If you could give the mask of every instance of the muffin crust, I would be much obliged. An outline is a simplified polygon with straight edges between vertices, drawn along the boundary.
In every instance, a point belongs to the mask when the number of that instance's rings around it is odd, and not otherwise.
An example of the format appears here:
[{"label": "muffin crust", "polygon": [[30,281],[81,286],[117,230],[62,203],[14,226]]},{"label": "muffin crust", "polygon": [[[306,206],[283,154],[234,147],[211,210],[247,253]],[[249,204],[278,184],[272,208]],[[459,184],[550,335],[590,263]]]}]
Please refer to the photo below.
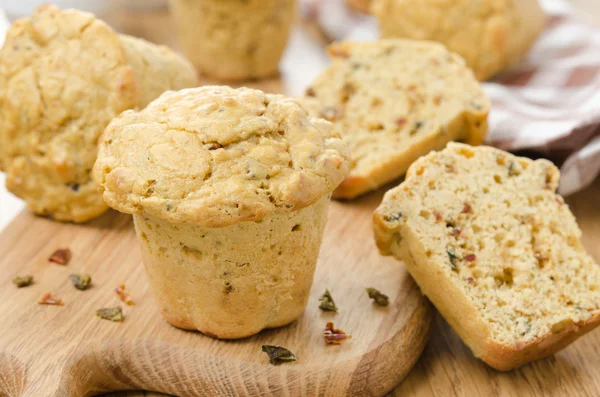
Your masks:
[{"label": "muffin crust", "polygon": [[122,212],[131,213],[145,212],[155,217],[177,223],[190,222],[206,227],[220,227],[244,221],[256,221],[272,213],[292,212],[310,205],[331,192],[347,175],[348,155],[346,147],[329,122],[311,117],[292,99],[247,88],[234,89],[220,86],[209,86],[165,93],[141,112],[127,111],[110,123],[100,141],[100,154],[93,173],[108,205]]}]

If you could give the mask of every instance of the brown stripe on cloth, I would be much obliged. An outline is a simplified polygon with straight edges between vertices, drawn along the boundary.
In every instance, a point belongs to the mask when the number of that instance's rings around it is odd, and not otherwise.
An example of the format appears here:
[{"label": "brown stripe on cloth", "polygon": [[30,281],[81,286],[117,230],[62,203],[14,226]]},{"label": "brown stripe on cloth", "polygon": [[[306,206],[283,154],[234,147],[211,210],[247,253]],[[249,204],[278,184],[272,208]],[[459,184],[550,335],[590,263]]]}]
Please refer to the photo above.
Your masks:
[{"label": "brown stripe on cloth", "polygon": [[[582,151],[574,154],[565,161],[561,170],[562,174],[559,186],[559,193],[565,195],[571,194],[588,186],[593,183],[600,173],[600,132]],[[588,152],[585,154],[581,152]]]},{"label": "brown stripe on cloth", "polygon": [[[546,114],[543,118],[539,118],[539,120],[548,121],[557,121],[586,120],[598,114],[598,110],[594,109],[586,111],[580,108],[563,108],[558,104],[552,104],[552,106],[544,102],[536,102],[529,100],[523,100],[523,102],[528,102],[527,105],[532,106],[532,104],[541,109],[547,110],[556,109],[560,110],[560,112],[551,115]],[[505,101],[499,102],[494,100],[493,105],[498,108],[501,108],[512,113],[514,116],[518,116],[525,120],[526,124],[531,121],[535,122],[536,118],[525,109],[519,106],[519,103],[513,103]],[[590,98],[583,98],[581,102],[585,102]]]},{"label": "brown stripe on cloth", "polygon": [[560,14],[562,15],[553,15],[548,18],[546,22],[545,31],[548,32],[564,23],[568,21],[568,19],[566,15]]},{"label": "brown stripe on cloth", "polygon": [[494,146],[505,150],[512,149],[513,153],[533,159],[544,158],[548,159],[560,167],[571,155],[585,146],[595,138],[600,136],[600,124],[590,124],[576,129],[562,137],[538,147],[519,150],[514,150],[515,145],[514,143],[515,139],[510,139],[494,140],[493,143]]},{"label": "brown stripe on cloth", "polygon": [[[545,150],[552,152],[556,151],[558,153],[567,153],[567,155],[582,148],[592,141],[596,136],[600,136],[600,124],[596,123],[585,125],[575,129],[570,133],[563,137],[547,142],[545,146]],[[566,156],[562,159],[566,158]]]},{"label": "brown stripe on cloth", "polygon": [[588,47],[589,43],[585,42],[587,43],[582,43],[577,45],[573,45],[566,47],[561,47],[554,50],[547,55],[553,59],[562,59],[575,56],[580,54],[584,52],[584,50]]},{"label": "brown stripe on cloth", "polygon": [[590,83],[595,80],[598,76],[600,69],[600,65],[593,65],[589,66],[587,65],[585,66],[575,67],[570,73],[569,77],[565,83],[567,87],[577,87],[586,85]]},{"label": "brown stripe on cloth", "polygon": [[529,82],[537,72],[537,68],[533,68],[529,70],[523,70],[516,72],[511,73],[509,72],[499,76],[494,82],[504,85],[508,86],[521,87],[528,86]]}]

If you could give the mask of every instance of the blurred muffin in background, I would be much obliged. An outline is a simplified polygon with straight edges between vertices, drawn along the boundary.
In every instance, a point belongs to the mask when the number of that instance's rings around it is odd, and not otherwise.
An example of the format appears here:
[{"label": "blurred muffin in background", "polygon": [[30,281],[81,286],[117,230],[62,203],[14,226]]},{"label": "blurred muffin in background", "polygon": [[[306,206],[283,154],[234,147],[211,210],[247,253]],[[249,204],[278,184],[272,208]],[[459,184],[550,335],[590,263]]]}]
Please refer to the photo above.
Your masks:
[{"label": "blurred muffin in background", "polygon": [[62,10],[50,4],[38,7],[31,17],[18,20],[10,27],[4,45],[0,50],[0,170],[6,172],[6,186],[9,191],[26,201],[31,211],[61,221],[84,222],[108,210],[89,175],[96,158],[98,138],[108,123],[124,110],[143,107],[166,90],[190,87],[196,84],[195,70],[187,60],[168,49],[131,36],[119,35],[92,14],[72,9]]},{"label": "blurred muffin in background", "polygon": [[372,11],[379,21],[381,37],[395,37],[437,41],[447,46],[449,50],[460,54],[472,69],[479,80],[485,80],[520,61],[524,57],[545,26],[545,16],[537,0],[448,0],[444,1],[434,0],[373,0]]},{"label": "blurred muffin in background", "polygon": [[[83,11],[90,12],[103,19],[112,14],[120,12],[124,10],[149,10],[161,8],[167,6],[167,0],[100,0],[52,0],[52,3],[62,9],[73,8]],[[10,20],[24,17],[32,14],[36,8],[49,2],[46,0],[23,0],[19,1],[9,0],[0,0],[0,7],[8,16]]]},{"label": "blurred muffin in background", "polygon": [[372,0],[346,0],[346,3],[352,7],[353,8],[364,13],[369,13]]},{"label": "blurred muffin in background", "polygon": [[296,0],[247,0],[242,2],[226,0],[170,0],[171,9],[178,31],[179,40],[186,55],[203,74],[221,80],[243,80],[267,77],[277,73],[279,61],[287,43],[296,8]]}]

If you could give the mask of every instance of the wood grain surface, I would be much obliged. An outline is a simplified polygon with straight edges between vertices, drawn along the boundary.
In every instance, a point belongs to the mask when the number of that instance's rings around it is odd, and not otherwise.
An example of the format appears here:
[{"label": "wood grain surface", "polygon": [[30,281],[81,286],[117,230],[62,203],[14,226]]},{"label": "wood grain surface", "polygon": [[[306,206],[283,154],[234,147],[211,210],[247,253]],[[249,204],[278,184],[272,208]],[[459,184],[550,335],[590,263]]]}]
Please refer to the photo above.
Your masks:
[{"label": "wood grain surface", "polygon": [[[297,321],[286,327],[262,332],[256,336],[236,341],[219,341],[195,332],[179,330],[164,322],[148,288],[130,216],[111,212],[85,225],[61,224],[22,212],[0,236],[0,395],[42,397],[83,396],[111,390],[144,389],[184,396],[284,396],[307,395],[336,396],[382,395],[389,391],[405,376],[421,354],[429,334],[433,310],[399,262],[377,254],[371,231],[372,213],[382,194],[375,195],[355,203],[333,203],[306,313]],[[263,344],[280,345],[291,349],[298,358],[298,362],[273,366],[261,350]],[[327,320],[352,335],[352,339],[339,346],[324,344],[323,331]],[[122,324],[96,318],[94,310],[118,305],[122,306],[126,317]],[[336,314],[318,310],[318,298],[328,287],[341,311]],[[90,273],[94,287],[85,291],[76,290],[67,279],[71,273]],[[374,305],[366,293],[365,287],[376,287],[390,296],[390,305],[385,308]],[[70,247],[74,256],[66,267],[47,261],[56,248]],[[136,304],[128,307],[118,300],[112,290],[123,283],[132,292]],[[11,282],[14,275],[33,274],[35,284],[18,290]],[[64,306],[38,305],[37,300],[47,291],[64,300]]]}]

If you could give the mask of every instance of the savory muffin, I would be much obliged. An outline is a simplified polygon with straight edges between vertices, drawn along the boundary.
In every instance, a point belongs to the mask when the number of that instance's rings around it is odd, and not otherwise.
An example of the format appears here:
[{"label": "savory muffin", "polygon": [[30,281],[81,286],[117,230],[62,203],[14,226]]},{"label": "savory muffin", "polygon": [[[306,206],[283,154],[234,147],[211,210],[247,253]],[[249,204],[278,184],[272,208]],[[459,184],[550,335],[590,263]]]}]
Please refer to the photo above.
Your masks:
[{"label": "savory muffin", "polygon": [[212,0],[170,0],[172,14],[177,22],[178,36],[185,53],[194,64],[198,70],[207,76],[222,80],[241,80],[268,77],[277,73],[279,61],[287,43],[296,10],[296,0],[256,0],[234,1]]},{"label": "savory muffin", "polygon": [[160,47],[132,37],[118,35],[110,28],[91,14],[74,10],[61,10],[54,6],[46,5],[38,8],[31,17],[16,21],[9,30],[4,45],[0,51],[0,168],[7,173],[6,186],[11,192],[25,200],[32,211],[62,221],[83,222],[104,212],[107,208],[90,177],[90,172],[96,158],[98,138],[110,120],[126,109],[143,106],[166,90],[194,86],[196,81],[194,69],[186,60],[164,47]]},{"label": "savory muffin", "polygon": [[472,69],[478,79],[485,80],[520,61],[525,55],[543,30],[545,23],[545,15],[537,0],[451,0],[447,1],[429,0],[373,0],[372,11],[378,19],[382,37],[390,37],[437,41],[445,45],[448,49],[461,55]]},{"label": "savory muffin", "polygon": [[352,156],[352,164],[349,176],[334,193],[335,198],[352,198],[377,188],[402,176],[413,161],[432,150],[441,149],[451,140],[461,140],[473,144],[481,144],[487,131],[487,115],[491,105],[476,79],[460,57],[448,51],[440,44],[429,42],[394,39],[371,42],[346,42],[334,44],[328,48],[333,63],[313,81],[301,102],[313,116],[322,117],[332,122],[341,131]]},{"label": "savory muffin", "polygon": [[428,297],[475,355],[494,368],[508,370],[553,354],[600,323],[600,268],[585,251],[580,241],[581,232],[565,201],[555,192],[560,174],[553,164],[545,160],[533,161],[492,148],[450,143],[446,149],[422,157],[411,166],[404,182],[386,194],[374,217],[376,239],[381,253],[400,258],[423,292]]},{"label": "savory muffin", "polygon": [[282,326],[296,319],[304,310],[309,293],[327,214],[330,192],[346,177],[349,159],[344,144],[329,122],[309,116],[294,100],[278,95],[269,95],[254,89],[208,86],[200,88],[165,93],[141,112],[127,111],[110,123],[101,139],[99,155],[93,173],[108,205],[122,212],[134,214],[134,220],[151,286],[165,319],[177,327],[192,329],[220,338],[240,338],[254,334],[265,328]]}]

